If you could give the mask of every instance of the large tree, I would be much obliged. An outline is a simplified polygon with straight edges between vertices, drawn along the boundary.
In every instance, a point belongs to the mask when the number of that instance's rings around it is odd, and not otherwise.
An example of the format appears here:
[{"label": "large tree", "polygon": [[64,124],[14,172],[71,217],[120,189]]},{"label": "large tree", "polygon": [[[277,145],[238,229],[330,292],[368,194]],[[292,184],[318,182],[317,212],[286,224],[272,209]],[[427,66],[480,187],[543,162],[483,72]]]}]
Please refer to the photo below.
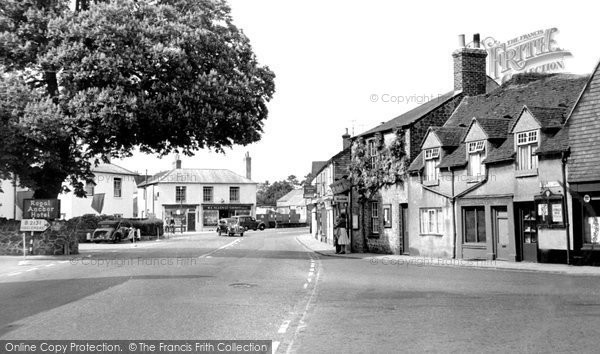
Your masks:
[{"label": "large tree", "polygon": [[0,7],[0,177],[16,177],[21,185],[33,189],[37,198],[55,197],[63,190],[62,183],[69,179],[77,195],[85,195],[83,182],[93,182],[92,167],[101,161],[130,156],[137,147],[143,152],[164,155],[176,151],[191,155],[195,150],[206,148],[221,151],[236,144],[244,145],[259,141],[268,111],[266,105],[274,94],[274,73],[259,64],[247,38],[232,22],[229,8],[224,0],[121,0],[98,2],[87,1],[74,12],[68,9],[69,0],[2,0]]}]

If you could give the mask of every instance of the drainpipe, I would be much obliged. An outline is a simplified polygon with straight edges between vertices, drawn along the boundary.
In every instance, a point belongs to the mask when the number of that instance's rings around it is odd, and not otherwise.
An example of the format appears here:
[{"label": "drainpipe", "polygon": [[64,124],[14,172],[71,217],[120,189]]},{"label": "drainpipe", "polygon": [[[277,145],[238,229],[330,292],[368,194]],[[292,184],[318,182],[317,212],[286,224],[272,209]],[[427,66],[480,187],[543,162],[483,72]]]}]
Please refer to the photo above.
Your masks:
[{"label": "drainpipe", "polygon": [[566,166],[567,158],[565,152],[563,152],[561,158],[562,169],[563,195],[564,203],[563,201],[564,207],[564,219],[566,231],[566,242],[567,250],[566,255],[567,259],[566,260],[566,264],[569,265],[570,263],[570,231],[568,207],[567,192],[566,170]]},{"label": "drainpipe", "polygon": [[[457,255],[457,249],[456,251],[458,239],[457,241],[456,212],[456,200],[453,196],[453,198],[451,198],[452,212],[453,234],[453,259],[456,259]],[[449,167],[448,169],[451,173],[451,193],[454,197],[455,192],[454,177],[454,171]]]},{"label": "drainpipe", "polygon": [[17,196],[17,186],[16,177],[13,173],[13,193],[14,191],[13,198],[13,220],[16,220],[17,212],[17,205],[18,201]]}]

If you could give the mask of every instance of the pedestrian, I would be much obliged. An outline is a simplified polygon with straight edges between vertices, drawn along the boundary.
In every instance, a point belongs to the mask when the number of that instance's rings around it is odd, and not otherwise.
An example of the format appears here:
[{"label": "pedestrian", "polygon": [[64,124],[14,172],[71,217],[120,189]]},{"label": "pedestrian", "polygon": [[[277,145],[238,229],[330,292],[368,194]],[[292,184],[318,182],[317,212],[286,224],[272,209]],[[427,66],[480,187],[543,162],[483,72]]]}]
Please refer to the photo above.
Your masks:
[{"label": "pedestrian", "polygon": [[350,243],[350,242],[347,230],[347,222],[345,213],[341,213],[337,219],[334,226],[336,230],[334,233],[336,248],[336,254],[345,254],[346,245]]},{"label": "pedestrian", "polygon": [[170,221],[170,232],[174,234],[175,230],[175,222],[173,218],[171,218]]}]

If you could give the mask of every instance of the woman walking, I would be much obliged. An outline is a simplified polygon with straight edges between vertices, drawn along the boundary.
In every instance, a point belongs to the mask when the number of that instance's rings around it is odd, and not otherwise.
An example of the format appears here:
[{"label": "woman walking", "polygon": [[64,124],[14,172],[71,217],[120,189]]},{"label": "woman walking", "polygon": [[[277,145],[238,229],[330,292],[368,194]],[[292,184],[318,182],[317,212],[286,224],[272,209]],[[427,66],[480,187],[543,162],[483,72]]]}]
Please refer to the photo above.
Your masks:
[{"label": "woman walking", "polygon": [[337,220],[336,219],[335,227],[337,234],[336,254],[345,254],[345,250],[346,246],[350,243],[350,241],[347,230],[347,222],[345,213],[341,213]]}]

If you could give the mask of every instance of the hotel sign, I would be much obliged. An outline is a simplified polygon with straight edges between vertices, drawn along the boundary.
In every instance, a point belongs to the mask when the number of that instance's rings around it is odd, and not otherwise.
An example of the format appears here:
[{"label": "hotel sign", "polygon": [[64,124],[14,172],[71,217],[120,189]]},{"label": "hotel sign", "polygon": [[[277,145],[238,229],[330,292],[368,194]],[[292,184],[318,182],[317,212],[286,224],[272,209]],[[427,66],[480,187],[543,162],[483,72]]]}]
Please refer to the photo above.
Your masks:
[{"label": "hotel sign", "polygon": [[25,199],[23,202],[23,219],[60,219],[60,201],[57,199]]},{"label": "hotel sign", "polygon": [[317,193],[317,187],[312,185],[308,185],[304,186],[304,195],[303,193],[304,198],[310,198],[314,197]]},{"label": "hotel sign", "polygon": [[488,54],[488,72],[491,77],[498,81],[503,82],[507,81],[514,75],[520,73],[543,73],[560,72],[565,70],[564,59],[573,55],[568,51],[558,47],[554,37],[558,32],[558,28],[549,28],[522,35],[502,43],[491,37],[484,39],[482,43]]}]

